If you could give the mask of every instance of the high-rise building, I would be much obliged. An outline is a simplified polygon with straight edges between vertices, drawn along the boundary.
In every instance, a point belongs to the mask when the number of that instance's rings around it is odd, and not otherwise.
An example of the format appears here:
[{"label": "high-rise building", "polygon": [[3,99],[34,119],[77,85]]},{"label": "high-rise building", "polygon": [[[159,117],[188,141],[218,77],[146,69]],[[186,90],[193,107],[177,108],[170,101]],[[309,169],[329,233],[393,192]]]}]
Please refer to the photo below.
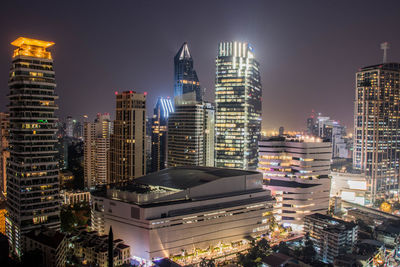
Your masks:
[{"label": "high-rise building", "polygon": [[202,101],[202,94],[200,84],[195,70],[193,64],[193,59],[190,53],[188,48],[188,44],[185,42],[181,47],[176,55],[174,59],[174,67],[175,73],[174,78],[175,82],[174,87],[174,97],[178,97],[188,93],[194,92],[196,96],[196,101]]},{"label": "high-rise building", "polygon": [[85,122],[84,127],[84,179],[85,187],[89,188],[107,183],[107,155],[110,145],[110,135],[112,132],[112,124],[109,113],[102,114],[98,113],[94,122]]},{"label": "high-rise building", "polygon": [[348,148],[348,141],[349,141],[346,137],[346,127],[342,125],[337,121],[325,116],[321,116],[319,113],[315,120],[314,114],[307,119],[307,133],[313,136],[318,137],[329,140],[332,144],[332,158],[351,158],[350,152]]},{"label": "high-rise building", "polygon": [[7,165],[7,161],[10,155],[9,148],[8,150],[9,144],[9,124],[10,126],[9,118],[9,114],[7,113],[1,112],[0,115],[0,178],[0,185],[2,194],[6,195],[7,187],[7,177],[6,173]]},{"label": "high-rise building", "polygon": [[303,224],[303,219],[305,215],[318,212],[323,213],[328,211],[330,191],[330,180],[329,176],[331,156],[331,143],[313,138],[287,137],[284,136],[280,137],[273,137],[259,141],[260,154],[258,170],[263,173],[265,183],[267,187],[277,199],[276,214],[277,219],[287,226],[291,226],[295,230],[302,230]]},{"label": "high-rise building", "polygon": [[354,138],[353,161],[353,167],[365,172],[367,176],[367,189],[369,193],[369,202],[372,203],[378,198],[387,198],[398,197],[399,191],[399,170],[400,148],[400,110],[399,99],[400,63],[385,63],[383,64],[375,65],[362,68],[357,72],[356,77],[355,103],[354,110]]},{"label": "high-rise building", "polygon": [[189,93],[175,99],[175,111],[170,116],[168,122],[168,167],[187,166],[214,166],[214,108],[210,103],[200,102],[196,101],[194,93]]},{"label": "high-rise building", "polygon": [[258,160],[258,142],[260,138],[261,126],[261,97],[262,93],[259,69],[259,65],[255,58],[253,49],[250,44],[243,42],[221,42],[218,47],[218,54],[216,60],[216,86],[215,84],[216,104],[216,167],[244,169],[256,169]]},{"label": "high-rise building", "polygon": [[12,251],[21,256],[22,242],[22,235],[32,230],[37,229],[44,225],[53,229],[60,229],[60,204],[59,189],[57,152],[55,148],[57,127],[56,128],[57,119],[54,113],[57,108],[55,101],[57,97],[55,93],[55,75],[51,53],[45,49],[55,44],[51,42],[20,37],[10,44],[17,47],[14,51],[10,72],[9,87],[10,137],[9,141],[10,157],[7,168],[7,205],[6,231]]},{"label": "high-rise building", "polygon": [[172,102],[170,98],[165,98],[159,97],[157,101],[156,105],[154,109],[154,114],[152,119],[151,136],[151,172],[155,172],[163,169],[166,167],[167,159],[167,125],[170,114],[174,112],[174,108]]},{"label": "high-rise building", "polygon": [[67,116],[65,126],[65,130],[66,136],[72,138],[74,135],[74,121],[72,117],[71,116]]},{"label": "high-rise building", "polygon": [[125,182],[137,178],[146,174],[146,97],[147,93],[139,93],[132,91],[126,91],[120,93],[116,92],[116,118],[114,122],[114,131],[110,138],[110,147],[108,155],[108,174],[107,183],[116,183]]}]

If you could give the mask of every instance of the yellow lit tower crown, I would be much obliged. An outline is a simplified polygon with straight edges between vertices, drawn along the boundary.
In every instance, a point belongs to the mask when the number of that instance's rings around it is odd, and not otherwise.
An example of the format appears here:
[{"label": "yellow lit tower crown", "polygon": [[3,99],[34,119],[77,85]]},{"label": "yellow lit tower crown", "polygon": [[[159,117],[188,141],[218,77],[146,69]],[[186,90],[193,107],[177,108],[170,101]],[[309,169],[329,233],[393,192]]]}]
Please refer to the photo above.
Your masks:
[{"label": "yellow lit tower crown", "polygon": [[51,57],[51,53],[45,50],[47,48],[55,44],[54,42],[40,40],[22,37],[19,37],[19,38],[12,42],[11,44],[17,47],[19,47],[18,48],[14,50],[13,57],[20,56],[28,56],[41,58],[52,59]]}]

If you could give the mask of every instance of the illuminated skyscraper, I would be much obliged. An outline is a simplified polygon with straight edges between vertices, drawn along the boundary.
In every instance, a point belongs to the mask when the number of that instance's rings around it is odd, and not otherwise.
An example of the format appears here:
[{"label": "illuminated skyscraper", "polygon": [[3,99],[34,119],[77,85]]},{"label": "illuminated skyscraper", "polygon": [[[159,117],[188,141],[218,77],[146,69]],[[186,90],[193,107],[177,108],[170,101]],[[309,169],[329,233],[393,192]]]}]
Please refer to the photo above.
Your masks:
[{"label": "illuminated skyscraper", "polygon": [[258,160],[258,142],[260,137],[261,125],[261,86],[259,69],[259,65],[255,58],[253,49],[250,44],[239,42],[221,42],[218,47],[218,55],[216,59],[216,86],[215,84],[216,104],[216,167],[244,169],[256,169]]},{"label": "illuminated skyscraper", "polygon": [[146,175],[146,93],[137,93],[133,91],[126,91],[121,93],[116,92],[116,118],[114,122],[114,131],[110,138],[110,149],[108,155],[108,183],[117,183],[124,182]]},{"label": "illuminated skyscraper", "polygon": [[210,103],[200,102],[196,101],[194,92],[175,98],[175,112],[170,115],[168,122],[168,167],[187,166],[214,166],[214,130],[215,126],[214,119],[214,108]]},{"label": "illuminated skyscraper", "polygon": [[110,135],[112,131],[112,124],[109,113],[102,114],[98,113],[94,122],[85,122],[84,127],[84,171],[85,187],[91,188],[97,185],[106,184],[107,180],[107,155],[110,145]]},{"label": "illuminated skyscraper", "polygon": [[370,66],[362,68],[357,72],[356,77],[355,105],[354,110],[354,136],[353,167],[365,171],[367,178],[367,186],[370,201],[374,201],[378,198],[390,198],[398,196],[399,190],[399,171],[400,149],[400,97],[399,89],[400,76],[400,64],[396,63],[385,63],[383,64]]},{"label": "illuminated skyscraper", "polygon": [[159,97],[157,101],[156,105],[154,109],[154,114],[152,119],[151,152],[151,172],[160,171],[166,167],[167,139],[167,125],[170,114],[174,112],[174,108],[172,102],[170,98],[163,98]]},{"label": "illuminated skyscraper", "polygon": [[175,82],[174,89],[174,97],[181,96],[188,93],[195,92],[196,97],[196,101],[202,101],[202,94],[200,84],[195,70],[193,64],[193,59],[189,51],[186,41],[181,47],[176,55],[174,59],[174,67],[175,73],[174,78]]},{"label": "illuminated skyscraper", "polygon": [[58,162],[56,158],[57,151],[55,147],[57,130],[56,123],[57,119],[54,113],[57,108],[55,101],[57,97],[54,90],[56,86],[51,53],[45,49],[55,44],[50,42],[20,37],[10,44],[17,47],[14,51],[10,74],[9,85],[10,91],[9,96],[10,102],[9,106],[10,116],[10,157],[7,168],[7,190],[8,214],[6,220],[6,231],[11,248],[17,255],[21,255],[22,235],[32,230],[37,229],[44,225],[50,228],[59,229],[60,225],[60,200],[59,195]]}]

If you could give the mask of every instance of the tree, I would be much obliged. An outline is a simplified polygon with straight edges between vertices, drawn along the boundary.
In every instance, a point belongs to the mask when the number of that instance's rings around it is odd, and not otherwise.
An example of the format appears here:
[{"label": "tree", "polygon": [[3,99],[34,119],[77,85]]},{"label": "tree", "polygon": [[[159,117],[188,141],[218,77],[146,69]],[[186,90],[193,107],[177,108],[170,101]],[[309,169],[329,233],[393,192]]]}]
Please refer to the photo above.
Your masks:
[{"label": "tree", "polygon": [[316,254],[316,250],[315,250],[313,241],[310,238],[310,237],[309,233],[306,233],[305,239],[305,243],[303,249],[303,258],[306,263],[312,263],[314,260],[315,262]]},{"label": "tree", "polygon": [[289,255],[290,251],[289,247],[287,246],[286,242],[281,241],[277,247],[278,252],[284,254]]},{"label": "tree", "polygon": [[259,263],[261,263],[262,258],[269,255],[272,251],[270,247],[269,242],[265,239],[260,239],[258,242],[252,241],[250,247],[247,254],[238,253],[237,258],[239,264],[245,267],[253,267],[259,265]]}]

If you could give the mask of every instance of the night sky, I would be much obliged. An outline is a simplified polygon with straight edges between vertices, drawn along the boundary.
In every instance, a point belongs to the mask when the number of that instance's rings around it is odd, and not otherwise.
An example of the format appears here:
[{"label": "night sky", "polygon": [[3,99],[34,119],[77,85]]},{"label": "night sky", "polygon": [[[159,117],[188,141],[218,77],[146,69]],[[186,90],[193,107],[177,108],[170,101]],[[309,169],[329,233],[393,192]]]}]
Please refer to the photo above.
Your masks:
[{"label": "night sky", "polygon": [[140,92],[148,92],[148,116],[152,115],[157,96],[173,96],[173,57],[183,42],[188,42],[202,87],[206,87],[206,99],[214,100],[215,60],[218,42],[234,40],[251,42],[261,69],[263,93],[263,129],[276,129],[282,125],[287,129],[300,130],[305,129],[305,120],[313,109],[340,121],[352,129],[355,72],[361,67],[383,62],[379,43],[386,41],[392,45],[388,53],[388,61],[400,61],[400,1],[234,1],[176,1],[170,0],[150,1],[0,1],[0,110],[7,111],[8,75],[13,48],[9,43],[20,36],[53,41],[57,44],[51,49],[55,63],[59,113],[60,118],[70,115],[80,119],[84,113],[93,118],[97,112],[109,112],[114,114],[115,91],[134,90]]}]

